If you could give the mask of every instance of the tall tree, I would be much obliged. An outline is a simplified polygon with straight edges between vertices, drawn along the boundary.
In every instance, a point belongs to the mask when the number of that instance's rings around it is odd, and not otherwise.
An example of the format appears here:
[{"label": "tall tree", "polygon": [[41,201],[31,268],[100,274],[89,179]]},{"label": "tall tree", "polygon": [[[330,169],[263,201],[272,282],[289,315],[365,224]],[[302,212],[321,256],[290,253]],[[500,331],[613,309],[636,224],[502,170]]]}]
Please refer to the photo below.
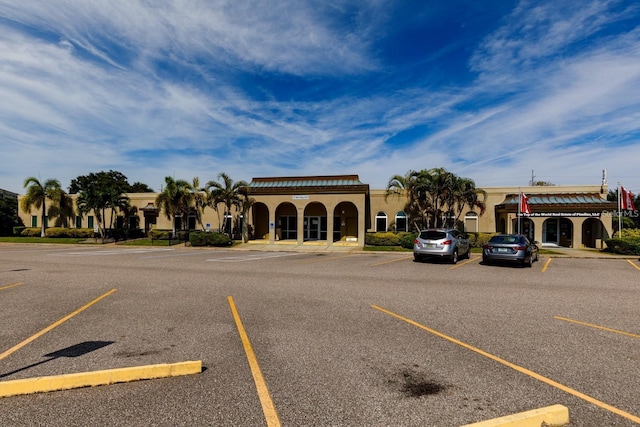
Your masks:
[{"label": "tall tree", "polygon": [[[126,193],[129,187],[126,176],[119,172],[111,170],[108,172],[91,173],[85,176],[80,176],[72,181],[68,191],[72,194],[79,193],[76,202],[79,213],[83,215],[93,211],[96,219],[101,237],[106,237],[107,231],[113,228],[115,216],[118,211],[122,212],[130,209],[130,201]],[[110,215],[108,225],[106,221],[107,210],[110,210]]]},{"label": "tall tree", "polygon": [[222,181],[208,181],[205,187],[210,191],[212,199],[215,204],[222,203],[225,207],[225,212],[224,216],[231,219],[229,226],[229,237],[233,239],[233,234],[232,230],[233,224],[231,209],[233,206],[240,207],[240,192],[244,190],[245,187],[249,187],[249,184],[243,180],[235,182],[226,173],[222,172],[217,177]]},{"label": "tall tree", "polygon": [[10,235],[14,232],[12,227],[22,225],[22,222],[18,215],[18,201],[16,197],[4,196],[6,197],[0,197],[0,235]]},{"label": "tall tree", "polygon": [[28,177],[24,183],[24,188],[28,188],[25,195],[21,200],[21,208],[26,213],[30,212],[32,206],[36,209],[41,209],[41,237],[45,237],[45,219],[47,216],[46,199],[54,201],[57,194],[61,187],[59,181],[55,179],[49,179],[41,183],[36,177]]},{"label": "tall tree", "polygon": [[205,189],[201,187],[199,177],[194,177],[191,184],[188,188],[192,195],[193,206],[197,221],[200,226],[204,232],[205,228],[202,219],[204,215],[204,211],[207,205],[207,197],[208,193]]},{"label": "tall tree", "polygon": [[182,224],[188,223],[188,216],[192,207],[192,199],[191,186],[187,181],[179,179],[177,180],[168,175],[165,179],[166,187],[156,198],[155,204],[160,210],[164,212],[167,218],[172,220],[172,232],[175,237],[176,229],[175,225],[177,216],[183,219]]},{"label": "tall tree", "polygon": [[49,209],[48,214],[49,218],[56,218],[55,226],[60,227],[69,227],[75,215],[74,203],[72,198],[61,188],[54,193],[53,198],[54,203]]}]

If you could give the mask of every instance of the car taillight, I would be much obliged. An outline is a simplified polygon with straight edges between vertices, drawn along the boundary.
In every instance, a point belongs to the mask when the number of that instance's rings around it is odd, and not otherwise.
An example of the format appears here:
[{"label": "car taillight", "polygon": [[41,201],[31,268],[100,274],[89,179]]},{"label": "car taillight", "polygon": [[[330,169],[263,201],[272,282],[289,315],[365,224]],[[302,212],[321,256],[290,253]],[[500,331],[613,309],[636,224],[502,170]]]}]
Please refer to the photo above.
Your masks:
[{"label": "car taillight", "polygon": [[484,244],[483,249],[490,250],[494,247],[491,246],[489,245],[485,245]]},{"label": "car taillight", "polygon": [[452,240],[447,240],[442,243],[444,245],[450,245],[452,242]]},{"label": "car taillight", "polygon": [[521,250],[523,251],[527,249],[526,246],[517,246],[513,249],[516,251],[520,251]]},{"label": "car taillight", "polygon": [[414,244],[419,244],[420,242],[416,239],[414,239]]}]

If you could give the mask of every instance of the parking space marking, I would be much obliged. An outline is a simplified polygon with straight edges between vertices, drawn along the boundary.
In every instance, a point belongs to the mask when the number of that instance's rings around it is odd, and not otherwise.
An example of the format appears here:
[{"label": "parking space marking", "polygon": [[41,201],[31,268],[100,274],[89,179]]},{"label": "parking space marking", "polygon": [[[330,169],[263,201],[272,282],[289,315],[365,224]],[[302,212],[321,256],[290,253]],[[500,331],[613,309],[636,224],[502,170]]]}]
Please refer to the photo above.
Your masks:
[{"label": "parking space marking", "polygon": [[149,253],[154,252],[160,252],[173,251],[176,249],[157,249],[134,249],[112,250],[96,250],[73,252],[56,253],[48,254],[54,256],[88,256],[86,257],[95,256],[122,255]]},{"label": "parking space marking", "polygon": [[242,254],[208,259],[204,261],[211,262],[242,262],[259,260],[264,259],[278,258],[290,256],[296,256],[301,254],[295,253],[268,253],[266,254]]},{"label": "parking space marking", "polygon": [[277,413],[266,384],[250,341],[240,318],[234,302],[232,296],[228,296],[228,302],[235,322],[245,351],[256,387],[268,427],[279,427],[281,424]]},{"label": "parking space marking", "polygon": [[73,312],[69,314],[45,328],[39,332],[35,334],[18,344],[6,351],[0,354],[0,360],[1,360],[48,332],[55,328],[96,303],[117,291],[113,289],[91,301]]},{"label": "parking space marking", "polygon": [[25,282],[19,282],[9,285],[5,285],[7,286],[0,287],[0,290],[3,290],[18,286],[23,284]]},{"label": "parking space marking", "polygon": [[571,388],[513,363],[456,339],[439,332],[412,320],[390,311],[375,305],[371,305],[372,308],[410,324],[446,340],[470,350],[522,373],[547,384],[557,388],[565,392],[627,419],[640,424],[640,417],[632,414],[608,404]]},{"label": "parking space marking", "polygon": [[480,260],[481,257],[476,257],[457,264],[449,268],[452,270],[470,263]]},{"label": "parking space marking", "polygon": [[551,262],[552,258],[549,258],[544,265],[541,271],[542,272],[544,273],[547,269],[549,265]]},{"label": "parking space marking", "polygon": [[394,259],[384,261],[372,264],[371,263],[371,267],[374,267],[391,263],[401,261],[408,260],[413,258],[413,256],[409,256],[411,257],[405,257]]},{"label": "parking space marking", "polygon": [[630,260],[628,260],[626,261],[632,265],[632,266],[638,270],[640,270],[640,266],[637,265]]},{"label": "parking space marking", "polygon": [[356,256],[359,256],[356,254],[351,254],[353,255],[343,256],[326,257],[321,257],[318,259],[309,260],[305,261],[301,261],[300,264],[308,264],[324,262],[332,261],[336,260],[340,260]]},{"label": "parking space marking", "polygon": [[636,338],[640,339],[640,335],[635,334],[627,332],[606,327],[601,326],[580,321],[568,318],[558,316],[554,316],[554,318],[560,320],[585,326],[596,329],[605,330],[603,331],[611,332]]}]

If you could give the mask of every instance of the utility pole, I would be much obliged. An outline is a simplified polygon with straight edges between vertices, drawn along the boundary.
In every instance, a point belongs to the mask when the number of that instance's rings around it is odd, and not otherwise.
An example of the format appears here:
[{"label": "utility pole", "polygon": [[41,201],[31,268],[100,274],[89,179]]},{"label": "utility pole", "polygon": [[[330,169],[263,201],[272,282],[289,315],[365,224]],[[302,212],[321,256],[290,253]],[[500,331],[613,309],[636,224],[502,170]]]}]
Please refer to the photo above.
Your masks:
[{"label": "utility pole", "polygon": [[531,177],[530,186],[534,186],[535,182],[534,170],[532,169],[531,173]]}]

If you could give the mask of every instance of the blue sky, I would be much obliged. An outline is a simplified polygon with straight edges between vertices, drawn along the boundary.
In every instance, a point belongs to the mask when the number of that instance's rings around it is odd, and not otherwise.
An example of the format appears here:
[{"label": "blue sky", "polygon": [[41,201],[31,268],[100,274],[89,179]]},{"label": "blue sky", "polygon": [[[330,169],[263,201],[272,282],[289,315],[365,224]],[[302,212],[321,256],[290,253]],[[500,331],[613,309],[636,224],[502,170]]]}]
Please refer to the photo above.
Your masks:
[{"label": "blue sky", "polygon": [[204,183],[224,171],[235,180],[269,176],[356,174],[373,188],[384,188],[392,175],[439,166],[476,181],[477,186],[526,186],[531,178],[561,184],[599,184],[605,168],[611,189],[619,182],[636,194],[640,192],[640,6],[637,1],[468,1],[402,0],[396,1],[202,0],[177,1],[93,0],[0,0],[0,188],[23,193],[23,181],[30,176],[59,179],[65,189],[75,176],[114,169],[159,191],[167,175],[191,181],[196,176]]}]

